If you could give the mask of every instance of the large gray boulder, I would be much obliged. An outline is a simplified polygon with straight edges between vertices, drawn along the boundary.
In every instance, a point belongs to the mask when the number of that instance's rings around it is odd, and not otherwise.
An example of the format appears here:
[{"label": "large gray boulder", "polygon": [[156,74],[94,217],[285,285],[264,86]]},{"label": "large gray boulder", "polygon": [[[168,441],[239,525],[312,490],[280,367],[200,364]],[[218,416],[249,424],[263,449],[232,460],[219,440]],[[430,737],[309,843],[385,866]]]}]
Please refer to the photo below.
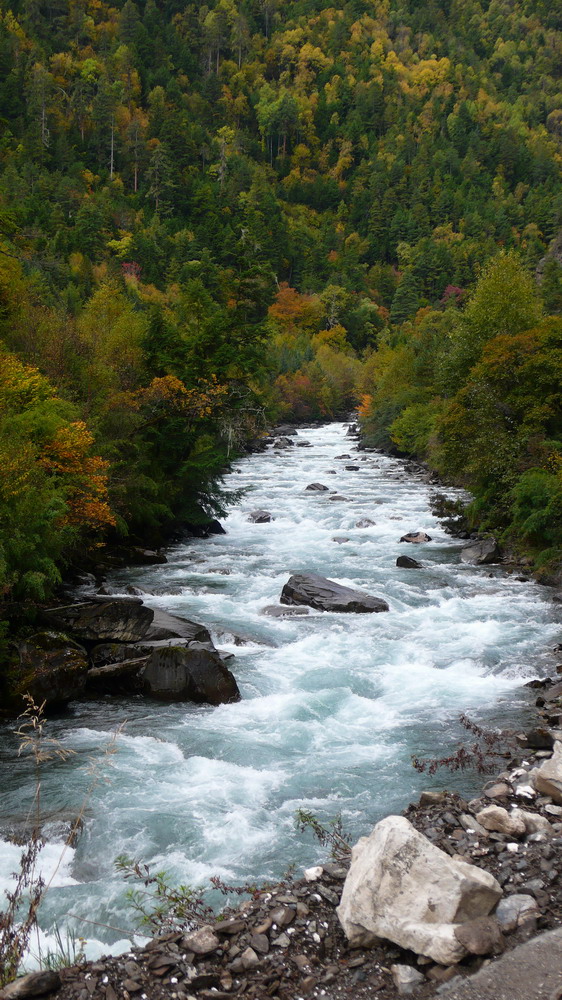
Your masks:
[{"label": "large gray boulder", "polygon": [[247,520],[252,523],[268,523],[274,520],[274,518],[270,512],[266,510],[262,509],[258,509],[249,513]]},{"label": "large gray boulder", "polygon": [[153,622],[154,612],[142,603],[140,598],[131,597],[118,599],[101,599],[55,608],[44,612],[44,617],[52,627],[64,632],[68,632],[81,641],[109,641],[134,642],[147,636]]},{"label": "large gray boulder", "polygon": [[495,538],[491,537],[472,542],[461,550],[460,558],[463,563],[474,565],[480,565],[493,563],[497,563],[500,558],[500,552]]},{"label": "large gray boulder", "polygon": [[369,837],[361,838],[352,851],[352,860],[337,913],[350,947],[371,947],[383,938],[443,965],[452,965],[467,955],[467,949],[458,939],[454,931],[458,925],[489,914],[502,895],[501,887],[491,875],[475,866],[453,859],[434,845],[402,816],[389,816],[376,825]]},{"label": "large gray boulder", "polygon": [[85,649],[65,635],[55,632],[41,632],[33,635],[19,644],[18,649],[20,659],[19,676],[15,684],[16,695],[20,698],[26,694],[31,695],[37,705],[45,704],[47,708],[63,706],[72,700],[80,697],[84,692],[89,664]]},{"label": "large gray boulder", "polygon": [[140,674],[140,681],[144,693],[159,700],[172,701],[185,700],[216,705],[240,700],[240,694],[235,678],[225,665],[218,653],[201,648],[166,647],[154,649],[148,658]]},{"label": "large gray boulder", "polygon": [[280,600],[283,605],[305,605],[322,611],[368,613],[388,611],[390,606],[381,598],[369,595],[342,585],[316,574],[294,574],[283,588]]}]

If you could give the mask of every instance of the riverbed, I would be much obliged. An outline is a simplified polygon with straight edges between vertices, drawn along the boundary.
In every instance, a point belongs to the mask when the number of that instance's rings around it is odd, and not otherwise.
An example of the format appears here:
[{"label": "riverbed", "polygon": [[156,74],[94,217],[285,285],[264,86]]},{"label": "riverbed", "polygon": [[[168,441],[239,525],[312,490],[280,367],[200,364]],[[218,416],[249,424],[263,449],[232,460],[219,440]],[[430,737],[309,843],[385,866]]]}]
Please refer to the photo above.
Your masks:
[{"label": "riverbed", "polygon": [[[296,809],[307,809],[327,823],[339,815],[352,839],[368,832],[381,816],[402,810],[424,787],[458,787],[468,794],[482,783],[473,775],[419,775],[412,767],[411,756],[441,757],[467,735],[457,721],[461,711],[488,727],[523,726],[533,701],[524,683],[551,670],[560,627],[547,589],[507,574],[501,566],[472,567],[459,562],[462,543],[445,532],[430,511],[431,485],[406,471],[403,460],[358,451],[344,424],[299,429],[294,445],[239,459],[226,477],[226,486],[247,491],[223,523],[227,533],[173,546],[166,564],[118,571],[109,582],[118,592],[131,584],[146,591],[146,604],[206,624],[219,648],[235,655],[229,664],[237,680],[243,700],[219,708],[111,698],[72,705],[68,713],[49,721],[48,732],[75,753],[65,761],[56,758],[42,766],[42,810],[52,818],[42,864],[47,877],[54,873],[41,918],[47,944],[55,924],[72,926],[89,941],[89,955],[125,946],[134,920],[114,858],[123,853],[169,872],[173,880],[204,886],[213,874],[230,883],[279,879],[291,864],[301,868],[319,859],[323,849],[295,826]],[[378,614],[337,614],[316,612],[293,618],[271,618],[261,609],[276,603],[291,572],[315,572],[386,599],[391,610]],[[35,780],[28,762],[16,756],[17,738],[6,728],[0,733],[1,823],[18,828],[34,795]],[[0,843],[0,890],[8,886],[22,850],[6,839]],[[84,825],[77,843],[60,857],[66,822],[84,807]],[[425,530],[432,540],[420,546],[399,542],[403,533]],[[403,553],[422,561],[422,569],[398,569],[395,560]],[[257,508],[269,509],[275,520],[251,524],[247,513]],[[113,731],[124,724],[111,755],[105,752]],[[329,487],[324,493],[305,490],[315,480]],[[355,527],[362,517],[376,522],[367,528]]]}]

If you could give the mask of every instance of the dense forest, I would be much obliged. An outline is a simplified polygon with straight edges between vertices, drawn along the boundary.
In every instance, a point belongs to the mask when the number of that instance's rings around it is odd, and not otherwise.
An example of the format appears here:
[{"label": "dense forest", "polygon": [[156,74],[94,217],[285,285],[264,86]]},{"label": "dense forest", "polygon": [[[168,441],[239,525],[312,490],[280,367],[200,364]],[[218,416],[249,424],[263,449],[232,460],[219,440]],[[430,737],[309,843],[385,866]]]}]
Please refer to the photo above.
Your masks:
[{"label": "dense forest", "polygon": [[163,0],[16,0],[0,6],[0,586],[5,602],[47,597],[64,569],[104,542],[162,540],[173,525],[210,519],[228,503],[218,477],[227,460],[273,420],[330,419],[359,406],[366,443],[417,457],[474,493],[473,524],[497,531],[544,566],[556,565],[562,544],[561,376],[562,372],[562,3],[558,0],[348,0],[338,8],[313,0],[211,0],[205,5]]}]

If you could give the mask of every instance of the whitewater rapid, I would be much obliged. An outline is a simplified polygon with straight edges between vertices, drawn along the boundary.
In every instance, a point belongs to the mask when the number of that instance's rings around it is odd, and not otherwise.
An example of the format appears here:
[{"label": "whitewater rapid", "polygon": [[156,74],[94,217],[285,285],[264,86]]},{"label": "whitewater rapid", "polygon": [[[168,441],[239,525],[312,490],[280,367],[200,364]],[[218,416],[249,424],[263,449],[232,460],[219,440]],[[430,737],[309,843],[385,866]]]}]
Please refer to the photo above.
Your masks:
[{"label": "whitewater rapid", "polygon": [[[47,730],[75,754],[44,765],[41,802],[53,821],[53,833],[44,855],[45,870],[56,872],[42,910],[43,947],[52,940],[53,925],[70,925],[89,942],[89,954],[125,948],[134,920],[125,897],[127,886],[113,864],[122,852],[170,873],[173,879],[203,886],[213,874],[229,882],[278,879],[292,863],[300,868],[318,860],[323,849],[294,826],[295,811],[303,807],[327,822],[339,814],[352,838],[368,832],[381,816],[401,809],[425,787],[458,787],[468,794],[478,786],[471,776],[420,775],[411,766],[411,755],[440,756],[461,738],[460,711],[487,725],[523,725],[531,702],[524,682],[552,668],[552,650],[560,630],[548,591],[532,582],[519,582],[499,567],[470,567],[459,562],[461,543],[445,533],[429,510],[430,485],[406,473],[403,461],[357,450],[343,423],[299,430],[295,445],[237,460],[226,478],[228,487],[246,489],[245,496],[224,521],[227,534],[177,545],[169,551],[167,564],[117,572],[109,582],[118,589],[130,583],[147,591],[146,603],[207,625],[218,648],[235,654],[230,664],[243,696],[240,703],[217,707],[159,704],[139,699],[106,699],[72,705],[68,714],[50,721]],[[262,608],[276,603],[291,572],[316,572],[386,599],[389,613],[355,615],[321,613],[283,619],[264,617]],[[28,763],[16,756],[17,738],[7,729],[0,732],[1,828],[19,827],[33,798],[34,778]],[[84,804],[84,829],[56,868],[63,836],[58,827]],[[21,850],[7,839],[0,841],[0,892],[8,887]],[[433,541],[418,547],[398,542],[410,530],[428,532]],[[316,480],[348,498],[342,502],[304,488]],[[419,571],[395,568],[398,554],[414,556],[425,564]],[[257,508],[269,509],[276,520],[261,525],[248,522],[248,512]],[[103,754],[112,730],[124,722],[114,755]],[[85,802],[91,779],[84,768],[94,759],[101,776]],[[369,528],[354,527],[365,516],[377,522]]]}]

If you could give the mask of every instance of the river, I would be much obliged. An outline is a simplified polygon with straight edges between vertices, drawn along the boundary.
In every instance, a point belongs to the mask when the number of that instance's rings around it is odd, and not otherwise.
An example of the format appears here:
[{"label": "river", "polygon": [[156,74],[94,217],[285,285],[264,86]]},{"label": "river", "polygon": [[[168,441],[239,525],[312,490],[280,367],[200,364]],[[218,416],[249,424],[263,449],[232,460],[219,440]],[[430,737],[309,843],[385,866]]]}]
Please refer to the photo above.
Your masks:
[{"label": "river", "polygon": [[[464,736],[458,721],[460,711],[489,726],[523,725],[533,703],[523,682],[553,668],[552,647],[559,638],[556,610],[545,587],[516,580],[499,567],[469,567],[459,561],[460,542],[445,533],[429,510],[430,485],[406,473],[403,462],[379,454],[358,452],[343,423],[299,430],[296,440],[312,446],[272,450],[235,461],[226,485],[248,491],[224,522],[227,534],[172,547],[166,564],[117,572],[110,582],[119,589],[131,583],[148,591],[146,603],[206,624],[219,648],[236,654],[230,665],[241,689],[242,702],[216,708],[116,699],[79,703],[48,723],[48,732],[76,753],[65,761],[54,759],[42,768],[42,807],[52,819],[42,869],[53,880],[42,910],[43,948],[51,944],[53,926],[71,924],[89,942],[88,954],[127,947],[125,931],[133,925],[124,882],[114,869],[114,858],[122,852],[168,871],[176,880],[200,885],[215,874],[230,882],[279,878],[292,863],[299,867],[317,861],[323,849],[294,826],[295,810],[305,807],[327,822],[338,814],[353,838],[365,833],[384,815],[401,809],[425,787],[458,787],[471,794],[479,780],[467,775],[420,775],[411,766],[411,755],[440,756]],[[276,603],[291,572],[314,571],[387,599],[391,611],[379,614],[312,614],[298,618],[274,619],[261,614],[264,606]],[[0,733],[1,811],[3,826],[18,823],[26,813],[36,785],[29,764],[16,756],[17,738],[6,728]],[[62,821],[84,805],[84,828],[76,845],[61,856]],[[7,840],[0,841],[0,890],[8,886],[22,849]],[[433,541],[422,545],[400,544],[399,537],[410,529],[428,531]],[[345,495],[345,502],[304,488],[316,480]],[[396,569],[398,554],[414,556],[424,563],[423,570]],[[276,518],[265,524],[248,523],[248,511],[264,507]],[[103,754],[110,732],[124,722],[113,756]],[[100,780],[87,798],[92,760]],[[354,526],[364,516],[377,522],[367,529]],[[91,923],[74,922],[67,914],[87,918]]]}]

